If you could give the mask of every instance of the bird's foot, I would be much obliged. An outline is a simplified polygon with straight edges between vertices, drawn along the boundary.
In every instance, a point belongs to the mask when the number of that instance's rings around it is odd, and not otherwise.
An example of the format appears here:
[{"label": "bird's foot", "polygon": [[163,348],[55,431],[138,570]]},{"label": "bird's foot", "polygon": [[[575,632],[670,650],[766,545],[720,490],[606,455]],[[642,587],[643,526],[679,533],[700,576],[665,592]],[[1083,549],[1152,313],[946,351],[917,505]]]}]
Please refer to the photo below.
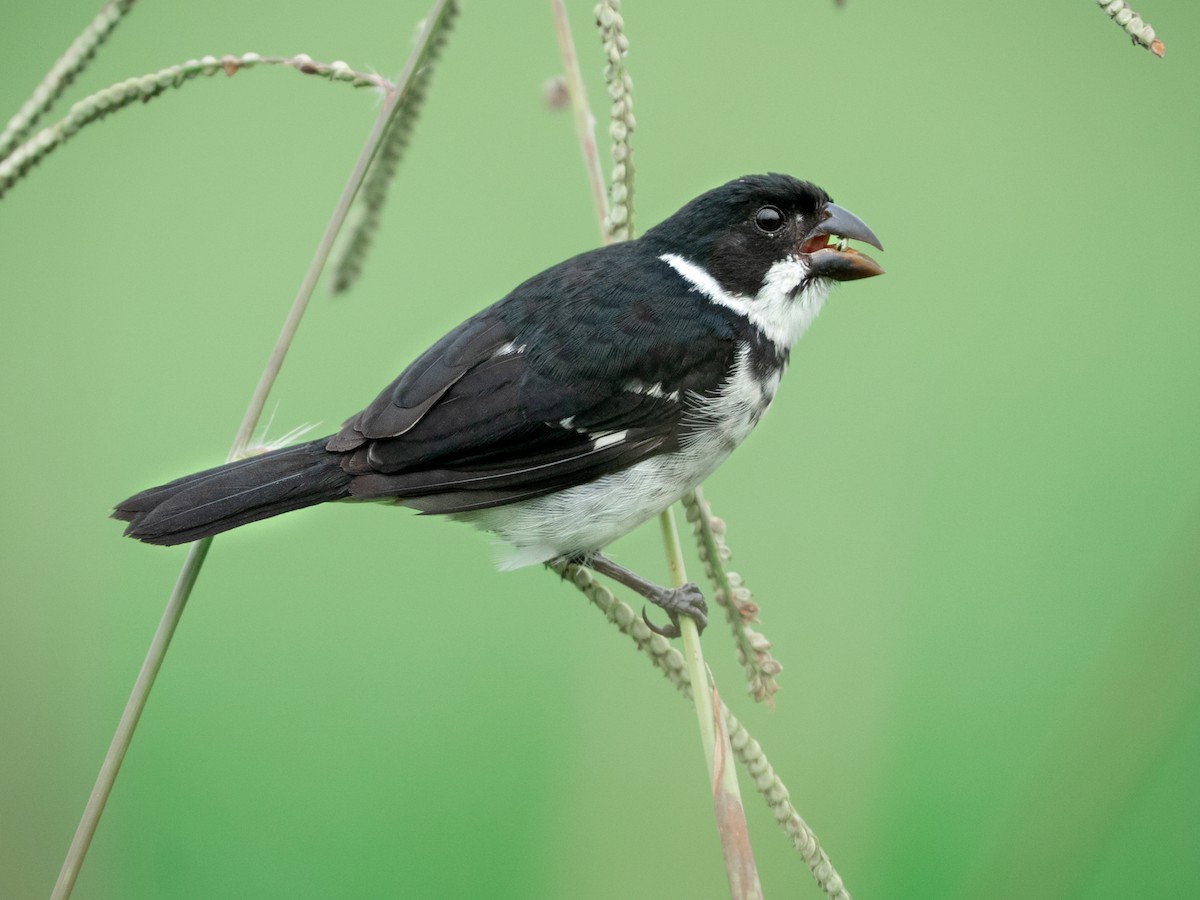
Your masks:
[{"label": "bird's foot", "polygon": [[628,587],[666,612],[671,624],[662,628],[650,622],[643,610],[643,618],[649,628],[656,633],[667,638],[679,637],[681,633],[679,625],[680,616],[691,618],[701,633],[707,624],[707,606],[699,587],[692,582],[676,588],[664,588],[615,563],[599,552],[594,552],[586,556],[582,555],[571,560]]},{"label": "bird's foot", "polygon": [[679,622],[680,615],[691,618],[696,624],[699,633],[703,632],[707,624],[707,605],[700,589],[695,583],[688,583],[680,587],[669,589],[662,589],[658,596],[648,598],[666,612],[671,622],[666,627],[658,626],[651,622],[643,608],[643,620],[652,631],[666,638],[678,638],[681,633]]}]

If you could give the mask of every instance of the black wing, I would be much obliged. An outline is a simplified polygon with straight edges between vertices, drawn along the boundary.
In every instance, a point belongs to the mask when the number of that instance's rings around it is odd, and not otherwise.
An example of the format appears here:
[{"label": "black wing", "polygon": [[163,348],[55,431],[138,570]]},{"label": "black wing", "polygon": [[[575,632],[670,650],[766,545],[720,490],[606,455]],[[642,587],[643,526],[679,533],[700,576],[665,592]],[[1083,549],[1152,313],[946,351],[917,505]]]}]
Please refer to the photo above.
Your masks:
[{"label": "black wing", "polygon": [[427,512],[459,512],[496,506],[581,484],[678,447],[685,418],[697,396],[714,390],[734,363],[734,327],[708,300],[688,291],[676,274],[657,258],[642,259],[633,242],[587,253],[544,272],[439,340],[327,443],[327,450],[346,453],[341,467],[352,476],[351,495],[359,499],[398,497]]}]

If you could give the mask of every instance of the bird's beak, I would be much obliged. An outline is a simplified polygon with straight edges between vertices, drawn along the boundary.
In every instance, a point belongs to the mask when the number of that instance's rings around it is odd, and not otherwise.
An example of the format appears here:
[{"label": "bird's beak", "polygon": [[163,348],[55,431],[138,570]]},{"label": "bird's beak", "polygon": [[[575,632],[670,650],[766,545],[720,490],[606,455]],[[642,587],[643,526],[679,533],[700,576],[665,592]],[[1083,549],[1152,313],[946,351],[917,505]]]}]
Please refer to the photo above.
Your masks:
[{"label": "bird's beak", "polygon": [[[809,232],[800,247],[800,253],[807,259],[810,275],[841,281],[855,280],[884,274],[882,267],[870,257],[844,245],[846,238],[861,241],[883,250],[882,245],[868,226],[860,219],[848,211],[830,202],[825,207],[826,218]],[[829,237],[840,239],[834,244],[829,243]]]}]

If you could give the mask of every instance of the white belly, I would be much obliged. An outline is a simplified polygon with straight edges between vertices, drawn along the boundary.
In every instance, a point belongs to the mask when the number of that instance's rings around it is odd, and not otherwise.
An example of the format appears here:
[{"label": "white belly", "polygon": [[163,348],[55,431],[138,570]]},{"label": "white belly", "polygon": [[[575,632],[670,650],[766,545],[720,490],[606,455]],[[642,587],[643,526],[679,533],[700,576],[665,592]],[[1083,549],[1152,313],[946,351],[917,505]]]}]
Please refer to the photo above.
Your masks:
[{"label": "white belly", "polygon": [[513,569],[565,556],[598,550],[664,510],[702,482],[750,432],[772,401],[779,374],[764,383],[750,371],[748,347],[738,358],[731,375],[718,396],[695,408],[695,415],[689,419],[687,435],[679,451],[650,458],[627,469],[557,493],[504,506],[453,516],[495,534],[509,546],[502,548],[498,564],[501,569]]}]

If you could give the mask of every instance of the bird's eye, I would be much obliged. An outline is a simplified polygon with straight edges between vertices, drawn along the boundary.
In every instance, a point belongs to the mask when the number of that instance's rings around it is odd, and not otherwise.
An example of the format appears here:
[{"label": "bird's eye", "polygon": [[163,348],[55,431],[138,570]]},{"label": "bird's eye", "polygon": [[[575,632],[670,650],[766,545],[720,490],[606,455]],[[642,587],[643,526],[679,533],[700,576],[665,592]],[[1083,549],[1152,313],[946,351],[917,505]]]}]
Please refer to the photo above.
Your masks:
[{"label": "bird's eye", "polygon": [[757,211],[754,221],[759,230],[767,234],[777,233],[784,226],[784,216],[781,210],[773,206],[764,206]]}]

